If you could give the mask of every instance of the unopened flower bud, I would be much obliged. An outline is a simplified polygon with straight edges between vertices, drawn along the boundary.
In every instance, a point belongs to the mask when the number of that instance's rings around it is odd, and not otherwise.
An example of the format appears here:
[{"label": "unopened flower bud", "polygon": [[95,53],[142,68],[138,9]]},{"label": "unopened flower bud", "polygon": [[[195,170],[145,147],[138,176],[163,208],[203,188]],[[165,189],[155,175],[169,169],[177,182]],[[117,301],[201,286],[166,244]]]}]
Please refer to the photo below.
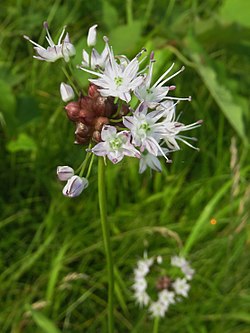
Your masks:
[{"label": "unopened flower bud", "polygon": [[62,82],[60,86],[60,91],[61,97],[64,102],[67,102],[73,99],[74,99],[75,95],[73,90],[71,86],[63,82]]},{"label": "unopened flower bud", "polygon": [[88,185],[88,181],[86,178],[77,176],[75,175],[76,176],[72,176],[67,182],[67,183],[63,189],[63,194],[68,197],[75,197],[81,194],[81,193]]},{"label": "unopened flower bud", "polygon": [[63,181],[67,181],[69,179],[74,175],[74,171],[71,167],[67,166],[58,166],[57,169],[57,175],[59,179],[59,180]]},{"label": "unopened flower bud", "polygon": [[87,45],[90,47],[95,45],[96,43],[96,37],[97,33],[96,31],[97,25],[92,26],[89,30],[87,40]]},{"label": "unopened flower bud", "polygon": [[156,260],[158,264],[162,264],[163,261],[162,256],[158,256],[157,255]]}]

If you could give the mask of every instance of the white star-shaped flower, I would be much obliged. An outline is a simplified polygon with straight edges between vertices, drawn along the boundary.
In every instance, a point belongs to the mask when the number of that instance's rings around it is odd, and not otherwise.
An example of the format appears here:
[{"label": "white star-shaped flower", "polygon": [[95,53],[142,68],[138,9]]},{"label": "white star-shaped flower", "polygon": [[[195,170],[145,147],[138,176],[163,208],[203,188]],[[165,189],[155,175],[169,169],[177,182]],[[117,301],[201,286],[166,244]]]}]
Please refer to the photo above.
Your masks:
[{"label": "white star-shaped flower", "polygon": [[163,291],[159,292],[158,297],[159,301],[163,304],[168,307],[170,304],[174,304],[175,303],[174,296],[175,296],[174,292],[166,290],[161,290]]},{"label": "white star-shaped flower", "polygon": [[186,297],[188,296],[188,292],[190,288],[190,286],[187,282],[186,279],[177,278],[172,285],[173,285],[173,287],[177,295],[183,295],[181,296]]},{"label": "white star-shaped flower", "polygon": [[111,161],[111,162],[115,164],[121,161],[125,155],[128,156],[140,158],[140,153],[130,142],[130,133],[127,131],[122,131],[117,134],[117,130],[114,126],[106,125],[102,127],[101,138],[103,141],[94,146],[91,150],[95,155],[100,156],[107,156]]},{"label": "white star-shaped flower", "polygon": [[60,36],[57,44],[55,44],[49,32],[48,27],[48,23],[44,21],[44,27],[46,31],[47,34],[46,39],[49,44],[48,48],[47,49],[38,44],[30,39],[28,36],[24,36],[24,38],[31,42],[34,46],[34,48],[37,54],[37,56],[32,56],[35,58],[39,60],[41,60],[49,62],[54,62],[59,59],[62,58],[67,62],[69,61],[70,57],[75,55],[75,49],[73,45],[70,41],[68,32],[67,34],[66,32],[65,38],[63,39],[65,32],[66,27],[65,26]]},{"label": "white star-shaped flower", "polygon": [[184,70],[184,66],[177,72],[170,76],[166,78],[167,74],[171,71],[174,66],[174,64],[171,65],[155,83],[151,85],[153,74],[153,67],[155,62],[154,57],[153,51],[150,56],[150,61],[148,73],[144,79],[141,85],[136,88],[135,94],[140,101],[145,103],[148,107],[153,108],[163,101],[168,99],[173,100],[191,100],[191,97],[185,98],[179,98],[167,96],[169,91],[174,90],[176,86],[170,85],[172,86],[164,86],[165,83],[170,80]]},{"label": "white star-shaped flower", "polygon": [[[168,162],[168,158],[166,156],[159,143],[161,137],[159,134],[163,133],[165,126],[163,122],[157,122],[164,116],[165,110],[160,110],[148,112],[147,106],[142,102],[133,114],[132,116],[127,116],[123,117],[123,122],[126,127],[131,131],[132,137],[132,142],[137,146],[141,147],[142,152],[146,149],[149,153],[155,156],[161,155],[165,157]],[[155,168],[161,169],[160,168],[159,164],[155,158],[152,162],[152,160],[144,161],[152,164],[152,167],[155,163]],[[142,161],[141,170],[144,171],[145,167]]]},{"label": "white star-shaped flower", "polygon": [[[139,64],[137,56],[131,61],[129,61],[125,67],[124,62],[118,64],[112,51],[106,42],[108,54],[108,61],[106,62],[104,72],[97,72],[89,70],[83,67],[80,67],[80,69],[100,77],[96,79],[90,79],[89,81],[97,85],[102,96],[106,97],[110,96],[119,98],[124,101],[128,103],[131,99],[131,91],[133,91],[141,84],[143,80],[143,76],[138,74],[139,68]],[[87,55],[86,58],[87,61]]]},{"label": "white star-shaped flower", "polygon": [[151,312],[152,317],[164,317],[167,310],[168,310],[168,306],[164,305],[163,303],[158,300],[159,301],[153,302],[151,303],[149,309],[150,314]]}]

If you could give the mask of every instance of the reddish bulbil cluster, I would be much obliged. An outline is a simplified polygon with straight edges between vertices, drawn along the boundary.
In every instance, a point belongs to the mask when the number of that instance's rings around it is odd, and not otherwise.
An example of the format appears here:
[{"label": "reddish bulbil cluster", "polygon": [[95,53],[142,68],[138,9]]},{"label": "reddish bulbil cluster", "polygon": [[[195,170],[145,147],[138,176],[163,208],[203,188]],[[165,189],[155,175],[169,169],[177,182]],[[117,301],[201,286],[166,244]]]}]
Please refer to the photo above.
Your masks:
[{"label": "reddish bulbil cluster", "polygon": [[76,101],[71,102],[66,105],[65,108],[67,112],[68,118],[76,124],[75,137],[75,144],[86,144],[92,140],[96,142],[101,142],[101,132],[103,125],[110,123],[110,118],[114,119],[118,119],[122,116],[128,114],[128,108],[124,106],[122,108],[117,116],[117,104],[114,104],[114,97],[105,97],[101,96],[96,85],[90,84],[88,91],[88,96],[82,96]]},{"label": "reddish bulbil cluster", "polygon": [[168,289],[171,285],[171,280],[170,278],[166,276],[163,276],[159,278],[156,284],[156,286],[157,290],[161,290]]}]

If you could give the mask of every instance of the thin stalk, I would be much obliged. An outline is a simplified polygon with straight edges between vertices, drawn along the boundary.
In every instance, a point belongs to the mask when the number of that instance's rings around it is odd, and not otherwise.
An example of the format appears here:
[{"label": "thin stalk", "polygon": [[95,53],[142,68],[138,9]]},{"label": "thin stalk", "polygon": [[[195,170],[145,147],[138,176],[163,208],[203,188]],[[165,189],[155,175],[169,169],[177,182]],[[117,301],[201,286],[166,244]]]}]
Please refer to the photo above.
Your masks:
[{"label": "thin stalk", "polygon": [[112,254],[111,247],[110,233],[109,226],[107,218],[106,197],[105,176],[105,167],[104,160],[101,156],[98,159],[98,192],[99,204],[100,216],[102,228],[104,248],[106,257],[107,264],[108,282],[108,333],[114,333],[114,270]]},{"label": "thin stalk", "polygon": [[87,180],[89,178],[91,171],[93,163],[95,156],[92,152],[92,154],[88,169],[86,176]]},{"label": "thin stalk", "polygon": [[133,13],[132,4],[133,0],[126,0],[126,8],[127,20],[127,24],[130,25],[133,23]]},{"label": "thin stalk", "polygon": [[166,11],[165,14],[164,20],[167,21],[171,15],[174,7],[175,3],[176,0],[169,0],[169,3]]},{"label": "thin stalk", "polygon": [[68,80],[70,84],[74,90],[74,91],[77,95],[79,94],[78,90],[76,86],[71,78],[71,77],[67,70],[65,69],[67,68],[62,67],[62,70],[64,74]]},{"label": "thin stalk", "polygon": [[154,320],[153,333],[158,333],[159,326],[159,322],[160,318],[159,317],[155,317]]}]

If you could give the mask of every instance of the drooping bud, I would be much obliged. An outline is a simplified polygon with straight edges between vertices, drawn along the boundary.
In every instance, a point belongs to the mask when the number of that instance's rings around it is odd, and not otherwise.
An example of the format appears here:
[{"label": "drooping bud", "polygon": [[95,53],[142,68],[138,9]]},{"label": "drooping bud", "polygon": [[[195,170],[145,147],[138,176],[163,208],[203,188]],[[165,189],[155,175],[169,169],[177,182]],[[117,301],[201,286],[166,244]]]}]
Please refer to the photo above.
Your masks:
[{"label": "drooping bud", "polygon": [[75,175],[76,176],[72,176],[67,182],[67,183],[63,189],[63,194],[68,197],[75,197],[81,194],[81,193],[88,185],[88,181],[86,178],[77,176]]},{"label": "drooping bud", "polygon": [[57,169],[57,175],[59,179],[59,180],[63,181],[67,181],[69,179],[74,175],[74,171],[73,168],[72,168],[68,166],[58,166]]},{"label": "drooping bud", "polygon": [[67,102],[73,99],[74,99],[75,95],[72,87],[69,85],[63,82],[60,85],[60,91],[61,97],[64,102]]},{"label": "drooping bud", "polygon": [[97,24],[93,26],[89,29],[87,40],[87,45],[90,47],[95,45],[96,43],[96,36],[97,34],[96,29],[98,25]]}]

